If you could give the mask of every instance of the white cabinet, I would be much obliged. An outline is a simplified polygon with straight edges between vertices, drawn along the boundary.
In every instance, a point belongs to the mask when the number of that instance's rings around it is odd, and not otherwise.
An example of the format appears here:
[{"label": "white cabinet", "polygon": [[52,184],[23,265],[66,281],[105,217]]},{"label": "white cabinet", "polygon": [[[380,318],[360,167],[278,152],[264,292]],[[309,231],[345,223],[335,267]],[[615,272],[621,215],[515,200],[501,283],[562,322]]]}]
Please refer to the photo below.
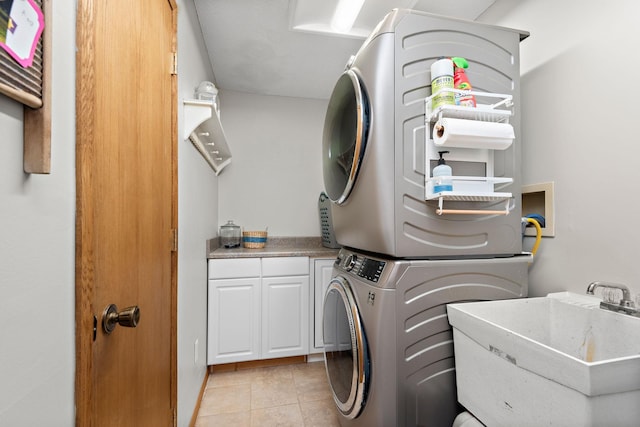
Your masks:
[{"label": "white cabinet", "polygon": [[210,260],[208,264],[208,279],[214,279],[244,278],[251,277],[261,277],[261,262],[259,258],[235,258],[233,259],[220,259]]},{"label": "white cabinet", "polygon": [[323,348],[322,331],[323,306],[325,293],[331,279],[335,258],[329,259],[312,259],[313,284],[312,288],[314,293],[311,303],[311,332],[310,353],[317,353],[322,352]]},{"label": "white cabinet", "polygon": [[262,259],[262,358],[286,357],[307,354],[309,338],[308,328],[309,322],[309,259],[305,257],[275,257]]},{"label": "white cabinet", "polygon": [[300,355],[307,354],[309,345],[309,257],[276,257],[270,258],[215,259],[209,261],[208,334],[208,364],[215,364]]},{"label": "white cabinet", "polygon": [[302,275],[309,276],[309,257],[271,257],[269,258],[262,258],[262,276],[265,277],[291,276],[296,275]]},{"label": "white cabinet", "polygon": [[262,358],[268,358],[283,357],[307,354],[309,336],[308,329],[309,316],[308,312],[309,296],[309,275],[303,276],[275,277],[263,277],[262,282]]},{"label": "white cabinet", "polygon": [[216,364],[259,359],[260,351],[260,324],[261,284],[259,259],[225,259],[223,260],[210,260],[208,271],[209,278],[208,291],[208,326],[207,359],[208,364]]},{"label": "white cabinet", "polygon": [[208,311],[208,364],[213,364],[252,360],[258,359],[260,354],[260,309],[261,293],[260,278],[215,280],[209,280]]}]

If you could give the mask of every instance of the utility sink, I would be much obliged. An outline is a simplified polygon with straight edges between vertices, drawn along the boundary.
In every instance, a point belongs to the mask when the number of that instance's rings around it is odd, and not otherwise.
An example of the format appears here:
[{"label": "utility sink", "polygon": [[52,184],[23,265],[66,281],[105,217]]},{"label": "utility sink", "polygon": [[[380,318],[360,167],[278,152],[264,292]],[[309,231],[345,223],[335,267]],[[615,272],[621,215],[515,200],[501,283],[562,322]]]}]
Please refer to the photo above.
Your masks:
[{"label": "utility sink", "polygon": [[600,298],[564,292],[537,298],[449,304],[447,309],[449,321],[453,328],[458,397],[461,404],[487,426],[640,426],[640,318],[609,311],[599,308]]}]

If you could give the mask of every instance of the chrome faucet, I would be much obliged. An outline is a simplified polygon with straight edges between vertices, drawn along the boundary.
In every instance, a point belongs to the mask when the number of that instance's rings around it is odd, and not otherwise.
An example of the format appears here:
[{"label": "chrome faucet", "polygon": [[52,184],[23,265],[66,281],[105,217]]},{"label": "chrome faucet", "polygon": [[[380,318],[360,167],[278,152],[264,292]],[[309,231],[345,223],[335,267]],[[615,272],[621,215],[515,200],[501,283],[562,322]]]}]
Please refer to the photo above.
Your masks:
[{"label": "chrome faucet", "polygon": [[626,305],[629,303],[633,306],[634,304],[631,298],[630,291],[626,285],[614,283],[598,281],[594,281],[588,285],[586,293],[590,295],[594,295],[594,291],[599,287],[613,289],[618,289],[622,291],[623,297],[619,304]]},{"label": "chrome faucet", "polygon": [[622,284],[599,281],[594,281],[588,285],[586,293],[590,295],[594,295],[594,291],[598,288],[618,289],[622,291],[622,299],[617,304],[609,301],[600,301],[600,308],[606,309],[608,310],[622,312],[638,317],[640,317],[640,309],[636,308],[635,304],[631,298],[631,294],[629,288]]}]

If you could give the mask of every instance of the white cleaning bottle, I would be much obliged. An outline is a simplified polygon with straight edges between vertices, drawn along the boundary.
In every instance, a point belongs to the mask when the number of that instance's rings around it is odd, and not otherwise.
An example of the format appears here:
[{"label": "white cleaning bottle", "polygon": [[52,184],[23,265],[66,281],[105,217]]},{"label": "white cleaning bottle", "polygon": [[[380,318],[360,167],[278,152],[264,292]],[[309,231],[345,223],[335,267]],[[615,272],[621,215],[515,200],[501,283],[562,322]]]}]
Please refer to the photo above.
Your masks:
[{"label": "white cleaning bottle", "polygon": [[453,191],[452,178],[451,180],[452,172],[452,168],[448,165],[446,163],[442,155],[450,152],[448,151],[439,151],[439,156],[438,165],[433,168],[433,178],[435,178],[435,181],[433,189],[434,193],[437,193],[445,191]]},{"label": "white cleaning bottle", "polygon": [[438,60],[431,65],[431,88],[433,97],[431,109],[432,111],[443,105],[455,105],[455,99],[454,92],[450,92],[445,89],[454,89],[454,66],[453,61],[449,58],[443,58]]}]

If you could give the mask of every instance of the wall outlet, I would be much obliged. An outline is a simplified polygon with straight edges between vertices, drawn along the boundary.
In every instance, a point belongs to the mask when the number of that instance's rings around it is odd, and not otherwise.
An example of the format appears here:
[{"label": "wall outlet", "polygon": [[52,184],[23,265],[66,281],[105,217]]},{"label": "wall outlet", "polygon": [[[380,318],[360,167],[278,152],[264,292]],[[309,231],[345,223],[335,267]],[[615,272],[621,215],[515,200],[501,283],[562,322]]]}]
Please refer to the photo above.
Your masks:
[{"label": "wall outlet", "polygon": [[196,365],[198,364],[199,356],[199,339],[196,339],[194,343],[194,364]]},{"label": "wall outlet", "polygon": [[[522,217],[531,214],[537,214],[542,215],[545,219],[545,225],[542,229],[542,237],[555,237],[554,206],[554,183],[551,182],[536,184],[522,186]],[[525,236],[536,236],[536,230],[532,227],[527,227],[525,231]]]}]

